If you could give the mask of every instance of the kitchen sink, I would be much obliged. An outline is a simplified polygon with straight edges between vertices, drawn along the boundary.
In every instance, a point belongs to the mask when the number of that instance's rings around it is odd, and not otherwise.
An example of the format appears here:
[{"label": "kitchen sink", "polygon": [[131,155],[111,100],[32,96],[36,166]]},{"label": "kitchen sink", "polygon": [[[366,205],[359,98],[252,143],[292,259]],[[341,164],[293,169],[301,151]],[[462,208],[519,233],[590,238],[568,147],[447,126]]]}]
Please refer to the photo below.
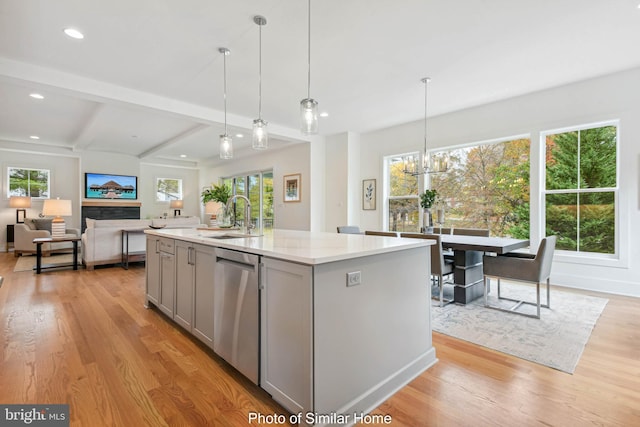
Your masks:
[{"label": "kitchen sink", "polygon": [[262,235],[255,234],[233,233],[227,233],[223,234],[206,236],[205,237],[221,240],[226,239],[243,238],[254,237],[259,237]]}]

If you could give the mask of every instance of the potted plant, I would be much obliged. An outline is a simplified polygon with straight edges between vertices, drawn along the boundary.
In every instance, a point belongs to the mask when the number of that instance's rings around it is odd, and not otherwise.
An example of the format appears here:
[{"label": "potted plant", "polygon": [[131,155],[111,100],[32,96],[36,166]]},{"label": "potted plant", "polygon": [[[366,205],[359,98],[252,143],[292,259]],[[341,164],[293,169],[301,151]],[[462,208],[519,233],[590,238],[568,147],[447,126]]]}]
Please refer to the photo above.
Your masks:
[{"label": "potted plant", "polygon": [[425,210],[423,216],[423,230],[428,233],[433,233],[433,220],[432,216],[431,209],[436,201],[438,195],[437,190],[433,189],[432,190],[426,189],[420,196],[420,203],[421,207]]},{"label": "potted plant", "polygon": [[204,189],[201,194],[202,203],[205,205],[210,202],[216,202],[221,204],[221,206],[216,214],[212,215],[210,223],[219,225],[221,227],[229,227],[231,222],[230,216],[226,209],[226,204],[231,195],[231,189],[224,184],[215,185],[215,184],[210,187]]},{"label": "potted plant", "polygon": [[212,201],[221,203],[226,205],[227,201],[231,196],[231,189],[224,184],[217,185],[213,185],[210,187],[204,189],[201,194],[202,202],[204,204]]}]

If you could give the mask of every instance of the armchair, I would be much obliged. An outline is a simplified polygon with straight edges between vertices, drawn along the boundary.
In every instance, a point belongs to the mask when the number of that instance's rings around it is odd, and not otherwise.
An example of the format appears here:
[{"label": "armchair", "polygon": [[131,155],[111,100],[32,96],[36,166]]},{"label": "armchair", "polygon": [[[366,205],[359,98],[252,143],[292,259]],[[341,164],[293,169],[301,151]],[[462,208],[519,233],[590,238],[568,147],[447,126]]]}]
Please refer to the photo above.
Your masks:
[{"label": "armchair", "polygon": [[[14,228],[14,254],[16,257],[24,254],[36,254],[36,246],[33,242],[33,238],[51,237],[51,219],[43,219],[25,218],[25,222],[16,224]],[[73,250],[73,246],[71,242],[54,242],[42,244],[43,255],[47,256],[53,252],[64,252]],[[80,230],[73,228],[67,228],[65,232],[65,237],[80,237]]]},{"label": "armchair", "polygon": [[[484,303],[485,307],[513,313],[539,319],[541,307],[550,308],[550,296],[549,291],[551,268],[556,242],[556,236],[548,236],[541,241],[536,254],[509,253],[497,256],[484,255],[483,260],[484,290]],[[502,296],[500,290],[500,283],[501,279],[532,283],[536,285],[536,302],[527,301],[509,298]],[[497,279],[497,298],[518,303],[509,309],[505,309],[497,306],[490,305],[488,301],[488,289],[491,277]],[[528,314],[516,311],[523,304],[536,305],[536,315]],[[540,284],[546,280],[546,304],[540,304]]]}]

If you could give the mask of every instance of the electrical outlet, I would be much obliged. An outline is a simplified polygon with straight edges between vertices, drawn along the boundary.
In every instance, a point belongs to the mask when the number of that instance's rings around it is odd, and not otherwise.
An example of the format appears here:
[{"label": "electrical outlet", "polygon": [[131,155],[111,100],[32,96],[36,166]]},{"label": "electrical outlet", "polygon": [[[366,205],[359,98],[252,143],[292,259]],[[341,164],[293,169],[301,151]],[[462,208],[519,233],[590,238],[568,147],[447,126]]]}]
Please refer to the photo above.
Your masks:
[{"label": "electrical outlet", "polygon": [[347,273],[347,286],[353,286],[361,284],[361,271],[357,271],[355,272],[351,272]]}]

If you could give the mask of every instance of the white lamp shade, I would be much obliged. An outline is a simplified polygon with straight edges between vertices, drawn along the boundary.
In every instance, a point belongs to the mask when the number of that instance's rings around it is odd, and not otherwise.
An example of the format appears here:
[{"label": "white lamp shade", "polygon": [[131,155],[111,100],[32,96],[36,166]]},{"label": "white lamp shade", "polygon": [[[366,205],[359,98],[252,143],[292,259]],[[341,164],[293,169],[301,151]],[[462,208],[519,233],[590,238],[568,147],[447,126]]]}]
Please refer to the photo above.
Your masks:
[{"label": "white lamp shade", "polygon": [[72,205],[71,200],[48,199],[44,201],[42,214],[46,216],[53,216],[57,217],[64,216],[72,216]]},{"label": "white lamp shade", "polygon": [[212,201],[205,203],[205,213],[209,215],[212,215],[217,214],[218,210],[224,205],[222,203],[213,201]]},{"label": "white lamp shade", "polygon": [[170,203],[170,208],[175,209],[182,209],[183,207],[183,200],[171,200]]},{"label": "white lamp shade", "polygon": [[9,200],[9,207],[14,208],[19,208],[23,209],[32,207],[31,206],[31,197],[27,196],[11,196]]}]

